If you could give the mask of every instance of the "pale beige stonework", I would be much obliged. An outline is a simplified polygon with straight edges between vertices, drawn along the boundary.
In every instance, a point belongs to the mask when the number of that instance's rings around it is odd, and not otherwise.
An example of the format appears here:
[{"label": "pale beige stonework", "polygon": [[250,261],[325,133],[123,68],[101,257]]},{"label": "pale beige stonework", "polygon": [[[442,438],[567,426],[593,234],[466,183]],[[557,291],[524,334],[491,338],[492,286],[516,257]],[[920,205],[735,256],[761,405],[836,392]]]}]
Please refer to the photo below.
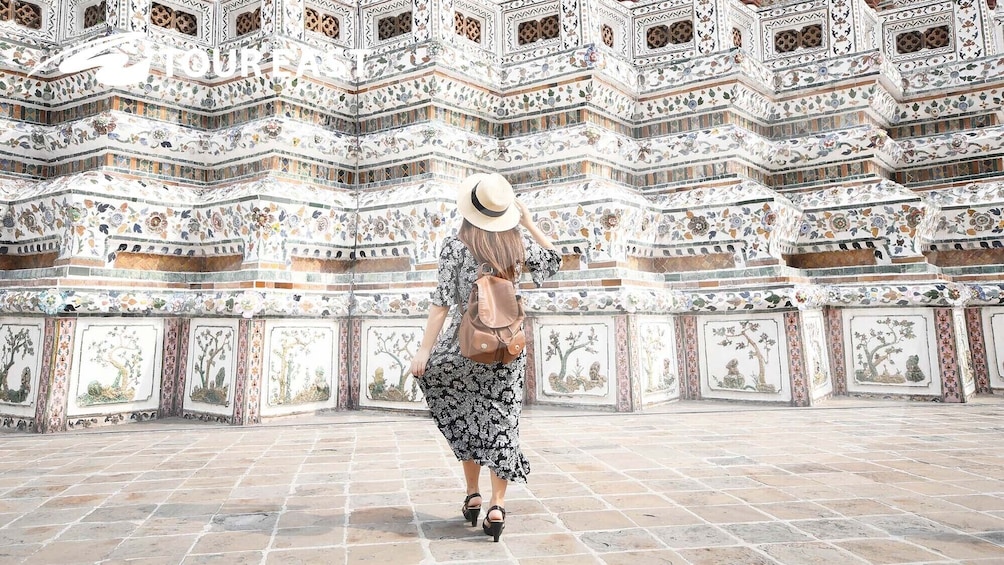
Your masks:
[{"label": "pale beige stonework", "polygon": [[427,417],[369,413],[331,413],[245,429],[168,420],[56,436],[0,433],[0,563],[46,565],[84,564],[179,565],[216,563],[266,565],[328,564],[721,565],[1004,564],[1004,452],[998,449],[1004,400],[992,396],[966,406],[841,399],[803,410],[680,402],[632,415],[528,410],[522,422],[522,441],[533,466],[529,484],[509,487],[507,527],[498,545],[460,518],[463,493],[460,469],[438,431]]}]

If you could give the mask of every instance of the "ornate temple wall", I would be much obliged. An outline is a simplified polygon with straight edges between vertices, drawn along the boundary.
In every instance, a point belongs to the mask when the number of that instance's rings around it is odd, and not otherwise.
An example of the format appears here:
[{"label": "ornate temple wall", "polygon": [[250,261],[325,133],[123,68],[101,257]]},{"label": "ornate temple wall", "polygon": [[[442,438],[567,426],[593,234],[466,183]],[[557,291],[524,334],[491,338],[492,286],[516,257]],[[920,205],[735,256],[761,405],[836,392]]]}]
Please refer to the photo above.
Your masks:
[{"label": "ornate temple wall", "polygon": [[838,394],[963,402],[1004,387],[1004,160],[1004,7],[991,0],[615,1],[611,0],[479,1],[72,0],[0,3],[0,416],[2,426],[43,432],[172,416],[244,425],[275,417],[327,409],[422,410],[422,396],[405,369],[421,338],[441,240],[459,226],[453,201],[459,180],[472,172],[499,171],[510,180],[565,257],[562,271],[542,288],[523,287],[529,319],[527,402],[628,412],[675,399],[719,399],[807,406]]}]

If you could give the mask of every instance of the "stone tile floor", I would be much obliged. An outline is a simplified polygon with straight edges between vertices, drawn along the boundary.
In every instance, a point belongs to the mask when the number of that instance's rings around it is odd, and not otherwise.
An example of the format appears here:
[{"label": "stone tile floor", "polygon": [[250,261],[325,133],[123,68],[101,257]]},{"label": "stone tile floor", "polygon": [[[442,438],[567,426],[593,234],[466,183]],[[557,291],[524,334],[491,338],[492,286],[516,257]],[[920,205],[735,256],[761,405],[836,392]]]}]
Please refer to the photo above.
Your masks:
[{"label": "stone tile floor", "polygon": [[734,404],[678,403],[640,414],[583,413],[536,408],[525,412],[522,438],[534,469],[529,484],[510,488],[508,526],[499,545],[461,519],[462,482],[459,468],[431,421],[424,417],[371,412],[331,413],[243,428],[170,420],[46,436],[0,433],[0,563],[55,564],[93,563],[178,564],[512,563],[529,564],[717,564],[1004,563],[1004,399],[989,397],[970,405],[834,400],[814,409],[754,407]]}]

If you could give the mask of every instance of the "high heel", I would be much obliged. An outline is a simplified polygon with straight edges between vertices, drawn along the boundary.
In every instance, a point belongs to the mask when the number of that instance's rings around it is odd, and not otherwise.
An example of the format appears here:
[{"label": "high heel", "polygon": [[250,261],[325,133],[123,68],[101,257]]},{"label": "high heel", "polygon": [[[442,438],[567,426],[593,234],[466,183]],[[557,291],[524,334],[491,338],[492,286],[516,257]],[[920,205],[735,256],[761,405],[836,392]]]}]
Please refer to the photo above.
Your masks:
[{"label": "high heel", "polygon": [[479,514],[481,509],[481,505],[475,506],[469,506],[469,503],[472,498],[482,498],[478,492],[467,495],[462,508],[462,512],[465,519],[466,520],[470,521],[472,527],[476,525]]},{"label": "high heel", "polygon": [[483,529],[486,534],[494,538],[494,542],[498,542],[505,525],[505,520],[506,512],[504,508],[494,504],[488,511],[488,514],[497,509],[502,515],[502,520],[495,521],[490,519],[487,513],[483,523]]}]

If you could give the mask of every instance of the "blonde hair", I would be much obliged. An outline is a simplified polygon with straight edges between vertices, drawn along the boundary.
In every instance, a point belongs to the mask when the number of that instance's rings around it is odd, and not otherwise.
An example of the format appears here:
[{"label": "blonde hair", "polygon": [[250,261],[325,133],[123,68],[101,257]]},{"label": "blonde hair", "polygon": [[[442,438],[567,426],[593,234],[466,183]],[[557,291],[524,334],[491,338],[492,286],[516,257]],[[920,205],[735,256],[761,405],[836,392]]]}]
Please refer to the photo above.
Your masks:
[{"label": "blonde hair", "polygon": [[457,237],[468,247],[479,263],[487,263],[497,275],[514,282],[525,259],[525,253],[522,236],[518,226],[506,231],[494,232],[481,229],[464,219]]}]

